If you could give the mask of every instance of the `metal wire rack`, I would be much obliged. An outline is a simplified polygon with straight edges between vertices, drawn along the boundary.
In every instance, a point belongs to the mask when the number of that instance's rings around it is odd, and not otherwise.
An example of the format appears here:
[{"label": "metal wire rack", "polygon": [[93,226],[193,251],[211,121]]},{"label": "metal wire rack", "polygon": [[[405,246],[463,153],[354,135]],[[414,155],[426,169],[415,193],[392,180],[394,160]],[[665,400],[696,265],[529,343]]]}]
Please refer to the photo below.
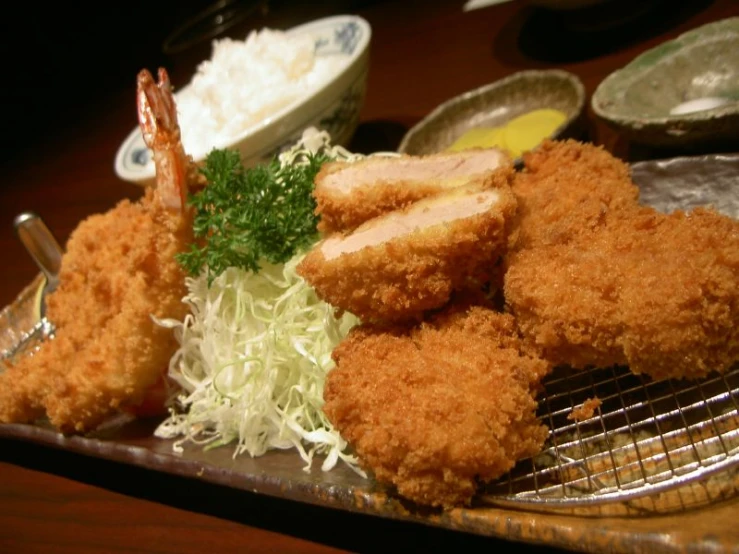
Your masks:
[{"label": "metal wire rack", "polygon": [[[651,495],[699,481],[739,464],[739,365],[728,372],[699,381],[655,381],[632,374],[627,368],[619,367],[581,371],[561,370],[545,381],[545,391],[540,400],[540,418],[551,430],[543,452],[535,457],[522,461],[504,478],[488,486],[482,498],[484,502],[501,505],[553,508],[599,505]],[[595,407],[591,414],[575,417],[573,411],[589,403]]]}]

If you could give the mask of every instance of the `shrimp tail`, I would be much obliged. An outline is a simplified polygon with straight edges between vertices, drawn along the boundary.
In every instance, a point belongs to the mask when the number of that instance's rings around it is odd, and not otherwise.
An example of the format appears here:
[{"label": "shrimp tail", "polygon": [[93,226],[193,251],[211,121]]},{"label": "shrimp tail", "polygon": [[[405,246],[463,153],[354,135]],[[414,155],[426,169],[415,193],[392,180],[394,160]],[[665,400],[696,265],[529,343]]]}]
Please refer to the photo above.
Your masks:
[{"label": "shrimp tail", "polygon": [[184,210],[187,194],[187,183],[190,160],[184,151],[170,80],[167,71],[161,67],[158,72],[158,82],[155,82],[150,72],[144,69],[139,72],[137,79],[137,102],[139,123],[145,143],[152,150],[156,172],[156,184],[159,198],[165,207],[180,212]]}]

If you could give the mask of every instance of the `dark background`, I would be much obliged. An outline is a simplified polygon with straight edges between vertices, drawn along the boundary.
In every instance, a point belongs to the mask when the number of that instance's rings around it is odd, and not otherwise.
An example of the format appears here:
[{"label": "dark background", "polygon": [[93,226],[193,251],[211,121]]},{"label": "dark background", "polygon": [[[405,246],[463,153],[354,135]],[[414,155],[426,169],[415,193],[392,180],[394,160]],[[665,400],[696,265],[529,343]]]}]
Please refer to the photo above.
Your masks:
[{"label": "dark background", "polygon": [[[306,20],[305,14],[309,9],[312,18],[319,12],[327,15],[351,11],[375,2],[371,0],[340,0],[313,2],[294,0],[130,0],[126,2],[23,2],[4,8],[5,14],[0,16],[3,74],[0,100],[3,107],[3,124],[1,164],[24,157],[33,162],[34,144],[49,140],[69,126],[90,116],[105,117],[105,106],[111,95],[130,86],[133,107],[136,73],[144,67],[154,71],[161,64],[169,69],[174,86],[187,84],[199,61],[210,58],[212,38],[202,33],[203,28],[215,28],[219,17],[226,23],[221,36],[245,37],[250,30],[270,26],[278,19],[285,29]],[[190,34],[177,32],[202,15],[203,27],[193,26]]]},{"label": "dark background", "polygon": [[[21,2],[5,3],[0,20],[0,41],[3,79],[0,94],[3,119],[0,170],[10,161],[35,163],[35,146],[41,141],[58,140],[70,127],[87,118],[105,118],[106,106],[119,99],[121,92],[130,89],[131,127],[135,125],[134,98],[136,73],[143,68],[167,67],[175,87],[189,82],[198,63],[210,57],[212,37],[203,30],[221,29],[216,38],[227,36],[243,39],[250,30],[266,27],[285,28],[322,16],[352,12],[375,4],[404,2],[409,0],[190,0],[130,0],[126,2]],[[518,42],[521,56],[545,66],[578,62],[619,50],[630,44],[669,30],[691,15],[705,9],[713,0],[612,0],[601,7],[575,12],[553,12],[541,9],[529,11],[526,23],[508,25],[516,37],[490,37],[494,44]],[[515,54],[494,46],[497,57],[516,66]],[[464,0],[447,0],[461,5]],[[425,2],[417,2],[420,10]]]},{"label": "dark background", "polygon": [[82,3],[61,2],[45,3],[27,2],[15,5],[9,15],[2,17],[2,57],[5,74],[1,100],[4,108],[3,159],[24,154],[33,148],[33,144],[62,128],[85,118],[91,109],[103,103],[108,93],[130,82],[133,93],[136,73],[141,67],[163,62],[160,45],[165,34],[169,32],[175,15],[183,8],[193,9],[204,2],[144,1],[132,0],[126,3]]}]

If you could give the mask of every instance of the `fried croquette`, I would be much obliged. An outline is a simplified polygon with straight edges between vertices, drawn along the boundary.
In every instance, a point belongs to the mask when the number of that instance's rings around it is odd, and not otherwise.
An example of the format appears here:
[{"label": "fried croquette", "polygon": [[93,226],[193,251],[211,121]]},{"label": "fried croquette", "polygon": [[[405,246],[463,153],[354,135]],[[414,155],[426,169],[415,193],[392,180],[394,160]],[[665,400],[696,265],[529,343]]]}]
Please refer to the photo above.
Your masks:
[{"label": "fried croquette", "polygon": [[502,183],[506,184],[513,169],[511,159],[500,149],[477,149],[463,152],[437,154],[425,156],[373,157],[356,162],[335,161],[323,165],[315,180],[314,197],[317,205],[316,212],[320,217],[318,228],[321,233],[326,236],[336,232],[349,232],[365,222],[390,211],[403,208],[414,202],[455,187],[475,183],[487,186],[497,186]]},{"label": "fried croquette", "polygon": [[335,235],[322,241],[308,253],[298,266],[297,271],[315,290],[320,298],[342,311],[347,311],[366,321],[396,321],[420,318],[425,311],[438,308],[446,304],[454,290],[480,285],[488,280],[507,244],[508,230],[516,205],[509,188],[481,189],[475,186],[467,186],[422,200],[403,210],[398,210],[369,221],[348,235]]},{"label": "fried croquette", "polygon": [[562,143],[547,142],[540,150],[525,156],[526,169],[513,180],[513,189],[519,203],[516,231],[517,242],[505,258],[504,296],[508,311],[514,314],[525,337],[552,363],[582,368],[594,366],[628,365],[633,372],[656,378],[696,378],[727,369],[739,356],[739,302],[735,291],[739,290],[739,222],[705,209],[664,215],[638,204],[637,187],[631,182],[626,165],[598,147],[569,141]]},{"label": "fried croquette", "polygon": [[416,326],[385,327],[369,325],[357,326],[332,354],[337,366],[327,375],[324,410],[331,422],[356,450],[362,463],[373,473],[378,482],[394,486],[399,494],[419,504],[449,508],[470,503],[481,483],[496,479],[511,469],[516,461],[539,452],[547,436],[548,430],[536,417],[536,395],[541,380],[551,368],[547,363],[524,352],[518,338],[512,316],[475,305],[468,310],[447,311]]}]

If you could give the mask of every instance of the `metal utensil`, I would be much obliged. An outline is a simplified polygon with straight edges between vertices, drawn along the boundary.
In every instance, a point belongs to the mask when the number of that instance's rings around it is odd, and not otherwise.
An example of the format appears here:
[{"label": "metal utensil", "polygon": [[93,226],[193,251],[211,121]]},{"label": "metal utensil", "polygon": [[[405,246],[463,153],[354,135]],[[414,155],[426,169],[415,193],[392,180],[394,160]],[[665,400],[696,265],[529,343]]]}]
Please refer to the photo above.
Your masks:
[{"label": "metal utensil", "polygon": [[[14,228],[19,239],[38,266],[45,278],[44,286],[41,290],[37,308],[39,317],[30,329],[14,329],[17,334],[17,340],[8,346],[0,349],[0,362],[38,348],[43,341],[54,336],[56,329],[54,324],[46,316],[46,297],[57,288],[59,281],[59,275],[63,251],[56,239],[41,218],[33,212],[25,212],[18,215],[14,221]],[[34,299],[33,309],[36,310],[36,303]],[[0,363],[0,373],[3,367]]]},{"label": "metal utensil", "polygon": [[14,219],[14,227],[17,235],[24,246],[44,275],[46,280],[41,299],[41,315],[44,319],[45,311],[45,299],[47,295],[55,290],[59,282],[59,274],[63,250],[54,236],[41,218],[33,212],[23,212]]}]

